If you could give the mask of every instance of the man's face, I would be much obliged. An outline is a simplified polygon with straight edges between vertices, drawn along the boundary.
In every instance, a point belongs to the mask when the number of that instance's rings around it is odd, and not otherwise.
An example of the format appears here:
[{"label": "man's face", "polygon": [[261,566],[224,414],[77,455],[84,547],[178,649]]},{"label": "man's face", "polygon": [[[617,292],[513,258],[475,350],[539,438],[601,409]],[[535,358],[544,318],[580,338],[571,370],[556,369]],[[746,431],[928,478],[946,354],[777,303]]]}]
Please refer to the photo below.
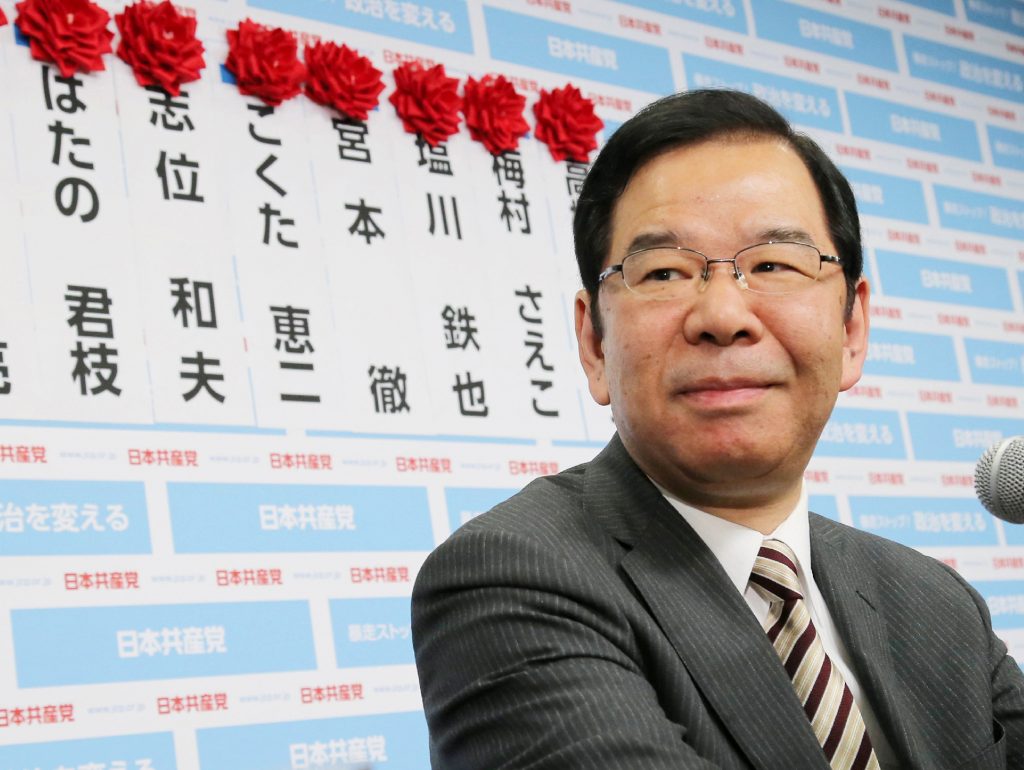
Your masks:
[{"label": "man's face", "polygon": [[[825,263],[819,280],[800,293],[771,296],[742,290],[731,274],[731,264],[716,264],[709,283],[690,299],[661,301],[644,298],[627,290],[619,273],[607,279],[599,290],[604,337],[595,334],[587,295],[582,291],[575,302],[581,360],[595,401],[611,405],[615,423],[627,450],[649,476],[682,499],[702,507],[754,507],[770,500],[795,499],[804,470],[838,394],[858,381],[867,345],[867,284],[860,282],[850,319],[844,318],[845,284],[841,267]],[[788,145],[773,138],[710,141],[669,151],[643,165],[627,185],[613,212],[609,255],[604,266],[616,264],[638,244],[656,240],[697,250],[712,258],[730,258],[741,248],[788,234],[786,239],[809,242],[825,254],[836,254],[817,190],[801,159]]]}]

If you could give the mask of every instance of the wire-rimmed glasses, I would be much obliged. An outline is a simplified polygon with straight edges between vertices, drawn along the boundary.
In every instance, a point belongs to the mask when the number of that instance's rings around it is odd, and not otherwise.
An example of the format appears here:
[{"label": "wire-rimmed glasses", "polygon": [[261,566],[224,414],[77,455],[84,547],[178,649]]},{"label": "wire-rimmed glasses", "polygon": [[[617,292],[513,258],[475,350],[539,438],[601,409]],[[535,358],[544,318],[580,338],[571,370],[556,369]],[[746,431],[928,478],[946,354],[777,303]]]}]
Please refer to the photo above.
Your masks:
[{"label": "wire-rimmed glasses", "polygon": [[712,277],[711,265],[718,263],[732,263],[734,277],[743,289],[766,294],[787,294],[808,288],[819,279],[823,263],[842,264],[841,257],[821,253],[815,246],[797,241],[769,241],[745,247],[728,259],[713,259],[695,250],[676,246],[658,246],[639,249],[626,255],[621,263],[608,267],[597,276],[599,285],[616,273],[621,273],[626,287],[634,293],[645,298],[663,300],[684,298],[702,289]]}]

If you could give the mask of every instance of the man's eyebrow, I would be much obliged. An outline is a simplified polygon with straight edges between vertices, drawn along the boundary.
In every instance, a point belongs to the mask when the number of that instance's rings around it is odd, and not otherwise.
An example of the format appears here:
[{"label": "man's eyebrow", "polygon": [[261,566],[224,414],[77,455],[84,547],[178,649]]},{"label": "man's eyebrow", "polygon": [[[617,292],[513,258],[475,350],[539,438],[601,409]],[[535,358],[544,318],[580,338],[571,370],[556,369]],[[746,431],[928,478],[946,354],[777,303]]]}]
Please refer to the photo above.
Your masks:
[{"label": "man's eyebrow", "polygon": [[[647,231],[636,235],[629,243],[623,257],[643,249],[662,247],[679,247],[694,248],[693,244],[687,242],[686,236],[670,230]],[[814,245],[814,240],[808,232],[799,227],[773,227],[757,232],[748,245],[753,245],[770,241],[795,241]]]},{"label": "man's eyebrow", "polygon": [[624,256],[643,249],[667,246],[686,246],[685,242],[676,232],[665,230],[660,231],[650,231],[638,234],[629,243]]},{"label": "man's eyebrow", "polygon": [[814,241],[811,235],[804,230],[799,228],[785,227],[776,227],[761,231],[755,236],[754,243],[772,241],[795,241],[814,245]]}]

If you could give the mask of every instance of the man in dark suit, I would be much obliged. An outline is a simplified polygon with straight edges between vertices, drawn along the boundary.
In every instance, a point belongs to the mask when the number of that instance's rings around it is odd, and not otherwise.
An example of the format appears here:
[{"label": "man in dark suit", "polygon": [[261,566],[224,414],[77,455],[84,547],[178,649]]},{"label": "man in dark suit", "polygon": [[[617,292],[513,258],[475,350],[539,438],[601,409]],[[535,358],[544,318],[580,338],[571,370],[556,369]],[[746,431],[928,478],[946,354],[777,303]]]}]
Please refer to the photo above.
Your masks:
[{"label": "man in dark suit", "polygon": [[858,381],[867,346],[869,288],[863,278],[858,216],[850,186],[819,147],[761,101],[734,91],[694,91],[659,100],[619,128],[596,159],[580,195],[573,229],[584,288],[575,300],[580,357],[595,401],[610,405],[618,433],[595,461],[539,481],[459,530],[426,561],[413,592],[413,635],[434,765],[439,770],[618,768],[649,770],[689,768],[1024,768],[1024,676],[993,633],[985,602],[953,570],[912,550],[808,513],[802,475],[839,392]]}]

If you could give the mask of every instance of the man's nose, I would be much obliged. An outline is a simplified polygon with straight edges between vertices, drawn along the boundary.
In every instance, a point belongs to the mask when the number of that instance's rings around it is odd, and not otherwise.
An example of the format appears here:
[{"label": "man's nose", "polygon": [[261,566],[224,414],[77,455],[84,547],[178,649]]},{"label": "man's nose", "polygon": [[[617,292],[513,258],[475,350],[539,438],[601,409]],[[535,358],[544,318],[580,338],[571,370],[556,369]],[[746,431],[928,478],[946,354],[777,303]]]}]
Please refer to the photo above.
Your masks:
[{"label": "man's nose", "polygon": [[708,260],[707,278],[700,286],[685,318],[683,327],[684,335],[691,344],[707,342],[722,346],[729,345],[741,340],[757,341],[763,332],[761,321],[751,308],[749,292],[743,274],[738,274],[733,260]]}]

